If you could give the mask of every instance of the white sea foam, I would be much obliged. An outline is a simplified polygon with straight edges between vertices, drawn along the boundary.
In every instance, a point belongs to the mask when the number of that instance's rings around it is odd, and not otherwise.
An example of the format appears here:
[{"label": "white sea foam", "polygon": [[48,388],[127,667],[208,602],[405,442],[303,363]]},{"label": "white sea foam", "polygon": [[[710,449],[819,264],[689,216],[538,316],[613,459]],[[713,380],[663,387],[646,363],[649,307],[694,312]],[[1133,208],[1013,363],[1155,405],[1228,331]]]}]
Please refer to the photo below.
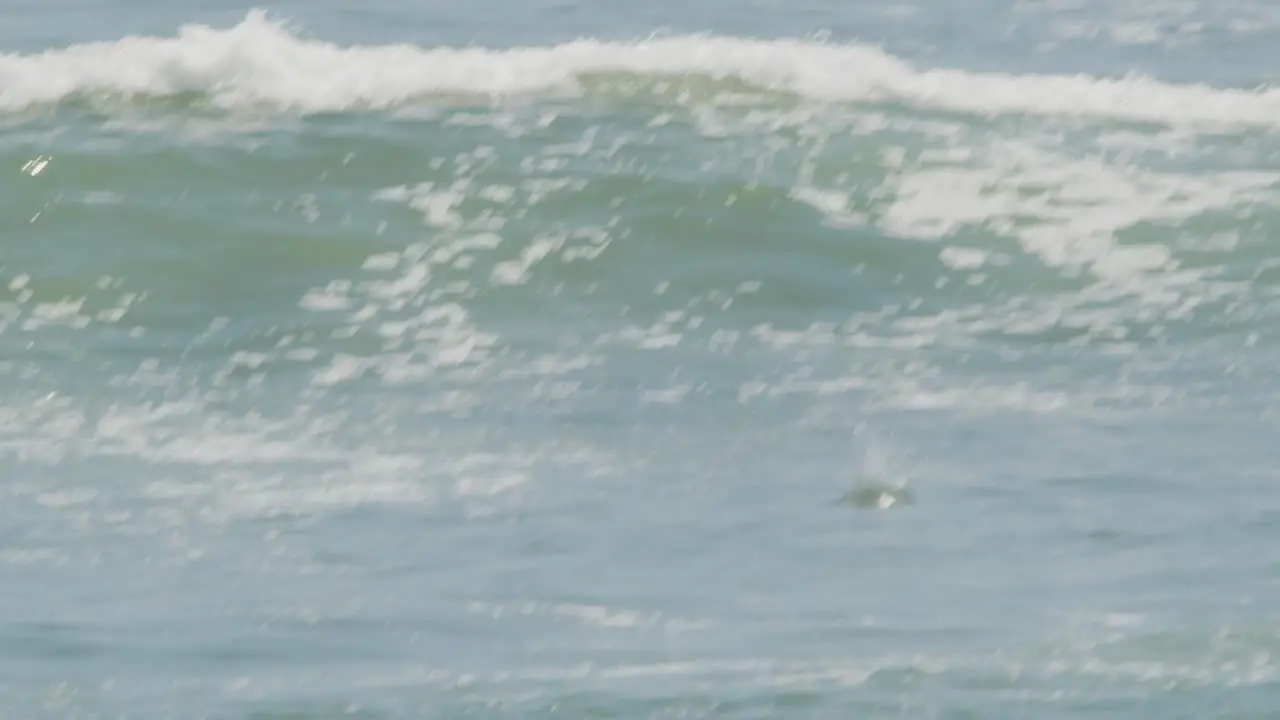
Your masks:
[{"label": "white sea foam", "polygon": [[975,73],[954,69],[921,69],[869,45],[826,43],[799,39],[765,40],[704,36],[671,36],[632,42],[607,42],[585,39],[553,46],[508,48],[422,48],[411,45],[347,46],[301,38],[258,10],[228,29],[186,24],[172,37],[130,37],[27,54],[0,55],[0,111],[12,112],[83,96],[166,97],[197,94],[224,108],[263,106],[307,112],[396,107],[433,94],[499,94],[537,92],[579,92],[587,76],[615,73],[660,76],[694,75],[743,81],[761,89],[793,93],[816,101],[887,101],[983,115],[1005,113],[1084,117],[1184,125],[1279,127],[1280,89],[1231,89],[1166,83],[1136,75],[1122,78]]},{"label": "white sea foam", "polygon": [[[1138,295],[1145,303],[1176,306],[1205,291],[1205,272],[1181,269],[1169,246],[1155,243],[1121,244],[1119,234],[1142,223],[1173,225],[1202,214],[1275,201],[1278,176],[1272,172],[1218,172],[1198,175],[1157,173],[1134,167],[1119,167],[1097,157],[1075,158],[1031,142],[1007,140],[981,154],[981,161],[967,166],[944,166],[910,170],[896,174],[885,183],[895,200],[880,217],[880,226],[896,235],[941,239],[966,226],[981,226],[1018,239],[1023,249],[1051,268],[1086,269],[1114,293]],[[958,256],[956,247],[942,250],[942,260],[957,270],[981,266],[979,255]]]}]

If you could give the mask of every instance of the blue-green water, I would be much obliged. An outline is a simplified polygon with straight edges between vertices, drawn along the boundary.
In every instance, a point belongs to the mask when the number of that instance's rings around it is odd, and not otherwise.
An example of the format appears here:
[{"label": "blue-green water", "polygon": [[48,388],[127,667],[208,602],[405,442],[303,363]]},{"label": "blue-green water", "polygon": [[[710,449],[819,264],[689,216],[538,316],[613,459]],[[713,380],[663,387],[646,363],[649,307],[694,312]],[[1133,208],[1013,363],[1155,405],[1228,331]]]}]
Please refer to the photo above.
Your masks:
[{"label": "blue-green water", "polygon": [[1280,715],[1280,253],[1280,14],[1271,2],[816,2],[291,3],[260,10],[234,2],[17,0],[0,24],[0,564],[0,718],[877,718],[1260,718]]}]

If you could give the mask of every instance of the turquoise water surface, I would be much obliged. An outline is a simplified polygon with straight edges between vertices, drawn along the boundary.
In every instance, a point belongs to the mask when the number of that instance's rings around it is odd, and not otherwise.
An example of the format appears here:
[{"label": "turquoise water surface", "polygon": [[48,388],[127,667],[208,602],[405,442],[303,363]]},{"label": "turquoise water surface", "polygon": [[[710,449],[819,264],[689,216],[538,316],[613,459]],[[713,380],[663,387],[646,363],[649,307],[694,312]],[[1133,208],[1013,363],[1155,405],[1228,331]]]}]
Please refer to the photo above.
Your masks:
[{"label": "turquoise water surface", "polygon": [[10,0],[0,29],[0,718],[1260,718],[1280,716],[1280,87],[1280,8],[1263,0],[811,2],[299,2],[257,7],[237,1]]}]

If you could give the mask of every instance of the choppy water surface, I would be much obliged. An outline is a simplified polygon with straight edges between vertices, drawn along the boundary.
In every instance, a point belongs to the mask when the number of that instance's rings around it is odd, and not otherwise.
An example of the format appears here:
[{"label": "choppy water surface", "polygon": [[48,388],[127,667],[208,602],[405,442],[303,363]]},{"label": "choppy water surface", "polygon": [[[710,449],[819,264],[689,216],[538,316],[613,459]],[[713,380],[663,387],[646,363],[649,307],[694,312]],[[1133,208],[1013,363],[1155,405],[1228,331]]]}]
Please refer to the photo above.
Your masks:
[{"label": "choppy water surface", "polygon": [[325,3],[255,9],[233,3],[19,2],[0,23],[0,471],[0,717],[723,717],[1266,717],[1280,710],[1280,508],[1276,493],[1280,228],[1280,13],[1268,3],[821,3],[479,4]]}]

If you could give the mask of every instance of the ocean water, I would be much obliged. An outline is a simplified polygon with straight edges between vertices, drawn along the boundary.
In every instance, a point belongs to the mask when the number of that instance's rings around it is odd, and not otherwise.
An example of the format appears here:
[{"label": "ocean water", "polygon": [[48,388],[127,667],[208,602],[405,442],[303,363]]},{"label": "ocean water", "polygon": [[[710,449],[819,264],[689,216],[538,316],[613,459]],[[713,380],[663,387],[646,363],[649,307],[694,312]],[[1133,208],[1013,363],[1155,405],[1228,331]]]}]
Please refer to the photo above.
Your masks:
[{"label": "ocean water", "polygon": [[259,7],[236,0],[8,0],[0,23],[0,718],[1263,718],[1280,716],[1280,101],[1280,7],[1269,0],[625,1],[295,2]]}]

